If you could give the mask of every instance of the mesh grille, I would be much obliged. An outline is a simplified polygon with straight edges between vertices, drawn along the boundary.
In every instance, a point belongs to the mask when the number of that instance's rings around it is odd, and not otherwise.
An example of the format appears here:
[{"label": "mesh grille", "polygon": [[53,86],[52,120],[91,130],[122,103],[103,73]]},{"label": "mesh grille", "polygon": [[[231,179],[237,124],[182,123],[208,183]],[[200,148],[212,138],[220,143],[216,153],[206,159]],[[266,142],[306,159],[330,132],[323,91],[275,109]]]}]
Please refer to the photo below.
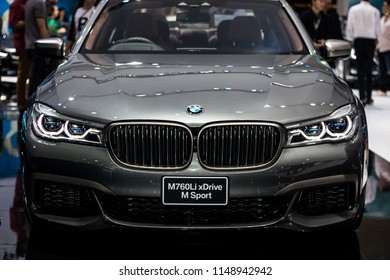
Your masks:
[{"label": "mesh grille", "polygon": [[224,124],[207,127],[201,130],[198,141],[198,152],[201,163],[205,166],[213,168],[239,168],[256,167],[264,165],[272,161],[279,150],[281,143],[281,134],[278,127],[269,125],[247,124],[242,124],[222,125]]},{"label": "mesh grille", "polygon": [[126,165],[137,167],[164,168],[181,168],[186,166],[189,162],[192,156],[192,137],[191,133],[187,128],[177,125],[137,123],[131,123],[127,124],[114,124],[109,130],[109,146],[112,153],[118,161]]},{"label": "mesh grille", "polygon": [[100,201],[104,212],[110,217],[118,220],[136,223],[161,224],[179,226],[189,226],[193,225],[202,226],[213,225],[226,226],[232,224],[252,224],[276,220],[282,218],[286,212],[291,201],[292,197],[278,197],[248,198],[230,199],[228,206],[171,206],[163,205],[160,198],[120,197],[104,195],[98,195]]},{"label": "mesh grille", "polygon": [[299,213],[306,215],[318,215],[343,211],[352,210],[354,204],[355,196],[355,187],[354,183],[343,183],[339,184],[329,185],[302,191],[302,193],[299,202]]},{"label": "mesh grille", "polygon": [[48,214],[75,217],[89,216],[96,213],[96,206],[90,192],[84,188],[78,186],[46,181],[39,181],[35,183],[33,200],[40,212]]}]

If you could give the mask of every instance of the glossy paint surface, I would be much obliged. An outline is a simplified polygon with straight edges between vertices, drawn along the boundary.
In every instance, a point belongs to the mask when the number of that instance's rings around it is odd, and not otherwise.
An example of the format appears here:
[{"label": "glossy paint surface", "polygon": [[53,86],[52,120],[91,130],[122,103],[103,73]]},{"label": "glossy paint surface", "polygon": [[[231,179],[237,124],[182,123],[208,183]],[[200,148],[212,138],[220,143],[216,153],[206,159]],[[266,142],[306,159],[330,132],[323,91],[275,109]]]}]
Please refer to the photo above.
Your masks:
[{"label": "glossy paint surface", "polygon": [[[59,230],[38,231],[30,230],[25,216],[22,198],[22,189],[16,140],[17,115],[3,112],[3,142],[0,155],[0,259],[143,259],[320,259],[390,259],[390,250],[388,239],[390,232],[390,186],[389,178],[386,179],[386,171],[390,172],[389,162],[371,151],[371,161],[376,165],[371,165],[369,178],[370,198],[361,226],[354,232],[344,233],[305,233],[283,230],[235,231],[224,230],[203,232],[192,231],[138,230],[111,229],[89,232],[71,232]],[[276,242],[279,249],[275,250]]]}]

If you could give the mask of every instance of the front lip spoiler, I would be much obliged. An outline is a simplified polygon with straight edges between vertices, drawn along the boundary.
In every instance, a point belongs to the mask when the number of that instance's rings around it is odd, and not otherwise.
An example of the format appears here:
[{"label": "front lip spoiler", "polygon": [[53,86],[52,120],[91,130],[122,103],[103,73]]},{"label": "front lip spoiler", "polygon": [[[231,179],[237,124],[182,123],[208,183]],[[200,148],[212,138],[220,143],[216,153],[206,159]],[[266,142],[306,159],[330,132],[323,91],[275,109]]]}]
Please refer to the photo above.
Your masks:
[{"label": "front lip spoiler", "polygon": [[[358,189],[358,176],[355,174],[345,174],[312,179],[293,183],[287,186],[273,196],[281,196],[292,192],[296,192],[285,214],[280,218],[276,220],[261,223],[247,224],[213,225],[198,226],[178,225],[150,224],[135,223],[114,219],[108,216],[104,211],[100,204],[99,200],[94,191],[92,191],[94,199],[98,207],[98,211],[97,215],[79,218],[75,218],[39,213],[31,213],[43,222],[60,226],[83,229],[92,229],[105,228],[115,226],[144,229],[166,229],[189,230],[212,230],[235,229],[258,229],[277,228],[301,231],[314,231],[319,228],[323,229],[347,223],[355,218],[360,205],[360,201],[356,204],[353,210],[316,216],[310,216],[310,220],[303,215],[294,212],[294,206],[302,189],[320,185],[349,181],[353,181]],[[33,177],[37,179],[41,178],[62,179],[69,184],[76,179],[70,177],[40,173],[35,173]],[[91,181],[87,186],[93,189],[101,191],[103,186],[94,184]]]}]

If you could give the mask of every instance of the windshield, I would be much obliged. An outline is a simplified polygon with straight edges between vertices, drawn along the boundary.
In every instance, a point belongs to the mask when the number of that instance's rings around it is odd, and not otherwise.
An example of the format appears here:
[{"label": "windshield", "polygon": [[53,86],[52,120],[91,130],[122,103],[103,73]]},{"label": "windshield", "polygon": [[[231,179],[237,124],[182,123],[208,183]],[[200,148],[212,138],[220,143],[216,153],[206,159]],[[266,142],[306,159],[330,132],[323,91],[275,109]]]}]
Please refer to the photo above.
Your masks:
[{"label": "windshield", "polygon": [[145,0],[143,1],[124,1],[114,5],[108,5],[101,13],[95,22],[85,42],[81,51],[101,53],[114,52],[163,52],[227,52],[250,53],[256,52],[273,53],[301,53],[306,51],[305,47],[299,34],[283,6],[277,1],[244,1],[240,0],[224,1],[219,0],[203,2],[197,0],[183,1],[165,1]]}]

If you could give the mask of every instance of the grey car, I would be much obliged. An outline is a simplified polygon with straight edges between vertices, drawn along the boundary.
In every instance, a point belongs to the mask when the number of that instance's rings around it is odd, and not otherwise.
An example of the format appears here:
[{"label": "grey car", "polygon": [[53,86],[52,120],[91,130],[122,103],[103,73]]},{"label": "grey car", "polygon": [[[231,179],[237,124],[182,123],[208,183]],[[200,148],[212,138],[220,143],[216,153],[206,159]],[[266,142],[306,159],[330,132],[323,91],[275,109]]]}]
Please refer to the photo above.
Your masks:
[{"label": "grey car", "polygon": [[319,55],[287,1],[243,0],[143,0],[139,1],[103,0],[98,6],[69,55],[64,56],[62,39],[44,39],[36,42],[37,53],[64,58],[64,62],[39,86],[23,115],[23,179],[28,217],[34,225],[54,225],[82,229],[92,229],[115,226],[138,228],[199,229],[281,228],[305,231],[358,227],[362,218],[368,161],[368,135],[364,108],[345,82],[335,75],[326,61],[350,56],[351,46],[347,41],[327,40],[325,58]]}]

